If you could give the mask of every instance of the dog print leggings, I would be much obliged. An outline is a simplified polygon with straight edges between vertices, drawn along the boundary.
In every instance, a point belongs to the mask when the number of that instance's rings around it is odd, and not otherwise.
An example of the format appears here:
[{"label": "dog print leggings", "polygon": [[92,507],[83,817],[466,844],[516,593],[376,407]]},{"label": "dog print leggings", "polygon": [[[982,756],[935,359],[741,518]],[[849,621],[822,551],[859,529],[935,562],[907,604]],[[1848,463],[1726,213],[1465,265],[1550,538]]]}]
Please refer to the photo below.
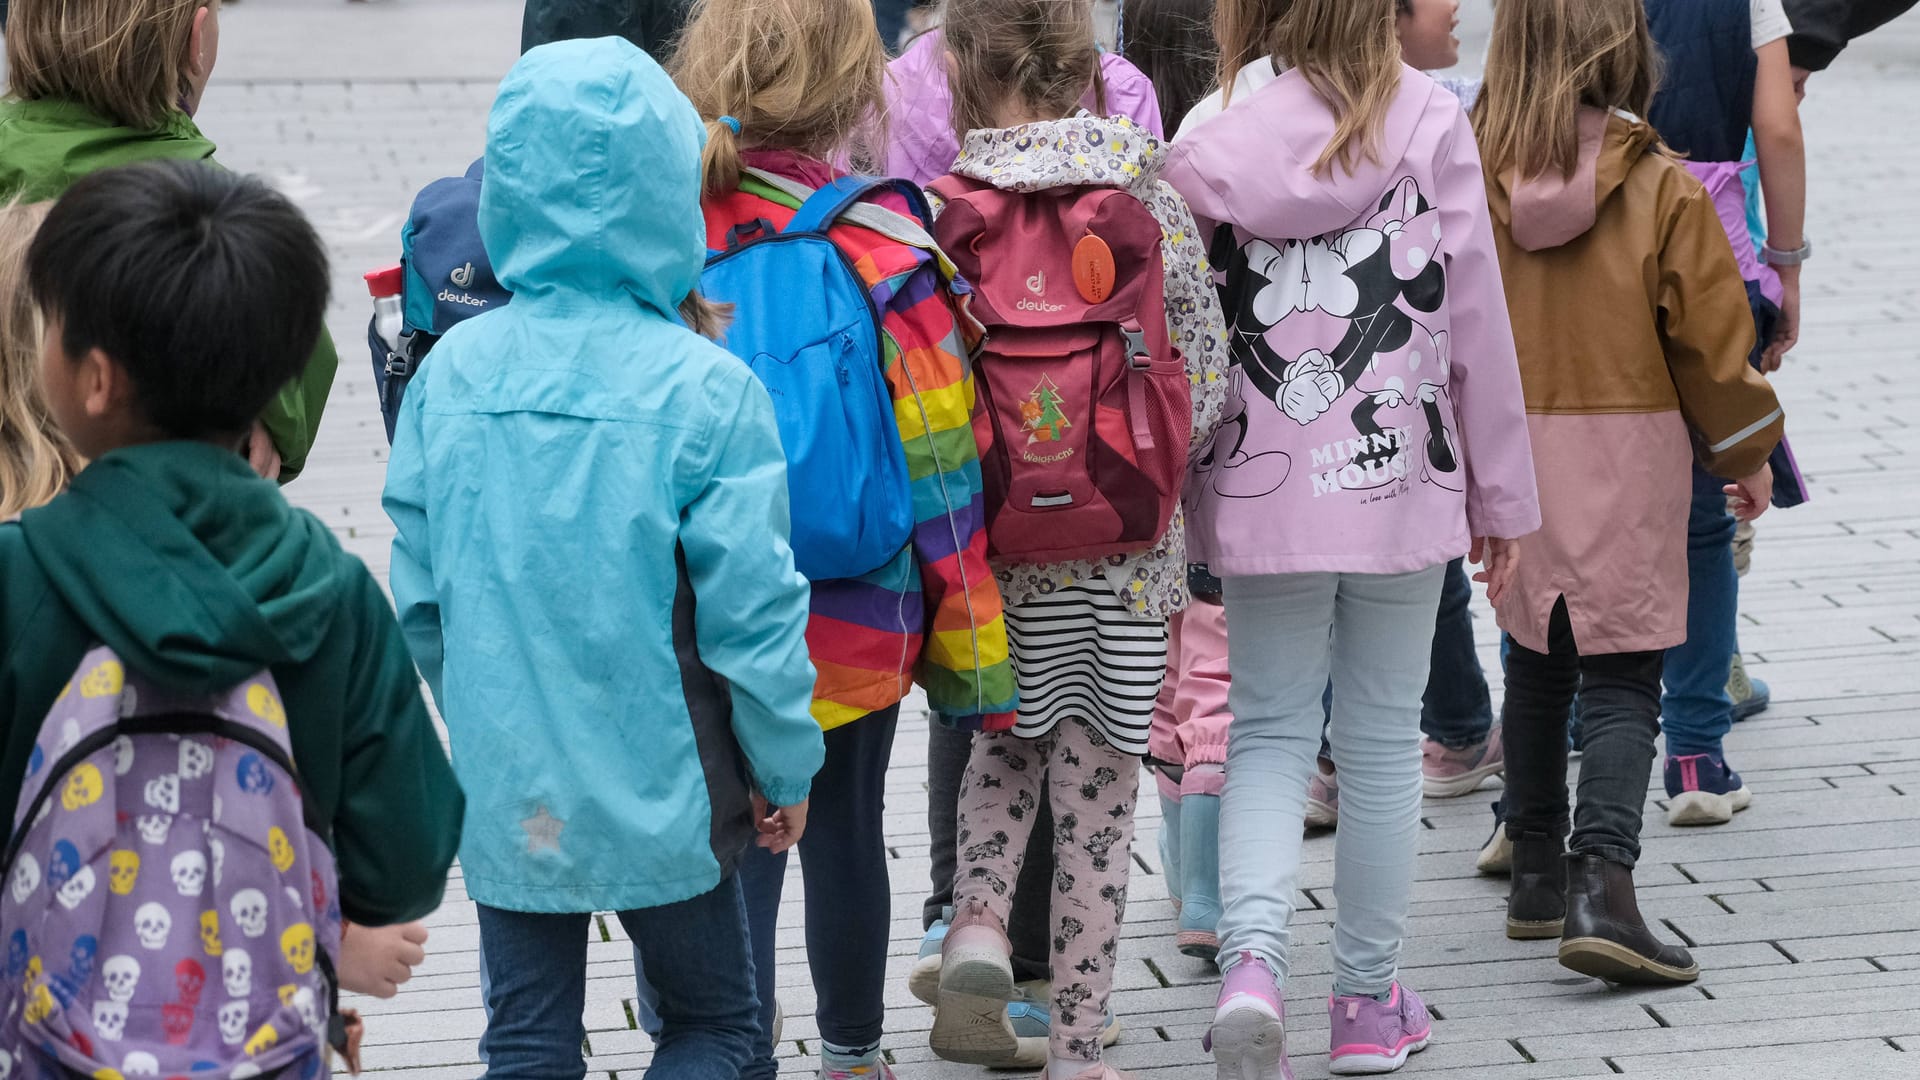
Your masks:
[{"label": "dog print leggings", "polygon": [[1052,1009],[1050,1053],[1053,1058],[1100,1061],[1102,1032],[1125,906],[1140,758],[1115,748],[1088,723],[1069,718],[1039,737],[1025,738],[1008,731],[977,735],[959,800],[956,908],[979,904],[1005,925],[1039,799],[1050,798],[1054,822],[1055,882],[1050,898]]}]

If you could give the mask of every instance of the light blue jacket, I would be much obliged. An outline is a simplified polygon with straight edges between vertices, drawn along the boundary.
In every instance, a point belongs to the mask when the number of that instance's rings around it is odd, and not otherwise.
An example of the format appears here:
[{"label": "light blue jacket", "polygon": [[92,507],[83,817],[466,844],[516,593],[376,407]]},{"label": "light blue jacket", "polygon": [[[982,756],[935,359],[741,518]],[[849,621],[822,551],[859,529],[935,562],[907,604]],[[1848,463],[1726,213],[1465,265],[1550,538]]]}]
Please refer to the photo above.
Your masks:
[{"label": "light blue jacket", "polygon": [[697,282],[704,256],[699,160],[705,134],[693,109],[658,66],[624,39],[549,44],[526,54],[504,81],[490,117],[479,225],[483,242],[514,302],[456,325],[439,343],[407,391],[390,462],[384,505],[397,526],[390,580],[404,631],[450,731],[455,769],[470,799],[460,855],[470,896],[493,907],[539,913],[662,906],[712,890],[752,837],[748,784],[779,806],[805,799],[823,756],[822,735],[809,710],[814,674],[804,643],[809,591],[792,564],[784,459],[767,392],[733,356],[681,327],[672,313]]}]

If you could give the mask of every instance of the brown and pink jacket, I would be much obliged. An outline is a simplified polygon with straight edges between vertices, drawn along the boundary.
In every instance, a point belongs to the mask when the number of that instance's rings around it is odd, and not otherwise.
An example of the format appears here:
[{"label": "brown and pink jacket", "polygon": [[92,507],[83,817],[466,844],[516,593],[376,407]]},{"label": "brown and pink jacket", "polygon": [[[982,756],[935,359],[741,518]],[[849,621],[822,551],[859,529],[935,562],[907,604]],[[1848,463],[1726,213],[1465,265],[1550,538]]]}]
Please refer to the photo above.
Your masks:
[{"label": "brown and pink jacket", "polygon": [[1548,620],[1558,599],[1565,597],[1578,646],[1587,655],[1668,648],[1686,639],[1687,525],[1693,461],[1720,477],[1743,477],[1763,466],[1783,431],[1783,413],[1770,386],[1747,362],[1755,334],[1744,283],[1710,197],[1681,164],[1660,151],[1654,130],[1632,115],[1587,109],[1580,114],[1580,164],[1569,180],[1554,172],[1519,183],[1513,174],[1486,176],[1494,231],[1518,352],[1543,520],[1541,531],[1524,538],[1515,587],[1498,607],[1499,625],[1526,648],[1545,652]]}]

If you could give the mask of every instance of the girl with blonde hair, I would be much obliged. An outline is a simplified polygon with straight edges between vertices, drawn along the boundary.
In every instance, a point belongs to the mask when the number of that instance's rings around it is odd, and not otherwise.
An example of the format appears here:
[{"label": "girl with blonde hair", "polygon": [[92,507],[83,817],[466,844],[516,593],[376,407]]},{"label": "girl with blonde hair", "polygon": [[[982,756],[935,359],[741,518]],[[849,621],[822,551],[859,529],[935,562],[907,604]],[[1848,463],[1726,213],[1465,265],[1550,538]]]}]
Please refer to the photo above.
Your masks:
[{"label": "girl with blonde hair", "polygon": [[[0,104],[0,199],[52,200],[77,179],[104,168],[154,159],[210,160],[215,148],[193,121],[218,57],[220,0],[13,0],[5,26],[7,92]],[[313,444],[337,366],[337,353],[324,330],[304,372],[268,403],[250,435],[246,452],[256,472],[284,483],[299,475]]]},{"label": "girl with blonde hair", "polygon": [[1336,852],[1330,1069],[1339,1074],[1395,1070],[1430,1038],[1429,1012],[1396,978],[1418,846],[1421,788],[1420,715],[1445,564],[1471,551],[1492,596],[1501,597],[1515,574],[1516,541],[1540,524],[1518,373],[1473,134],[1455,97],[1402,62],[1393,0],[1221,0],[1216,10],[1223,86],[1234,86],[1242,65],[1273,63],[1279,75],[1180,139],[1165,175],[1192,205],[1222,287],[1234,364],[1225,421],[1189,485],[1195,552],[1223,580],[1229,645],[1231,727],[1221,807],[1219,956],[1226,973],[1209,1042],[1223,1080],[1287,1078],[1283,997],[1308,785],[1316,770],[1325,686],[1334,686],[1328,737],[1342,787]]},{"label": "girl with blonde hair", "polygon": [[[951,268],[913,212],[917,191],[880,188],[846,208],[826,231],[871,299],[879,355],[855,358],[878,367],[891,408],[882,423],[897,430],[912,487],[914,521],[905,546],[878,567],[851,579],[812,579],[807,644],[817,672],[811,713],[825,731],[825,762],[814,784],[808,831],[798,848],[805,883],[808,956],[816,997],[823,1080],[892,1076],[881,1050],[891,894],[882,818],[886,775],[901,702],[917,680],[940,719],[966,729],[1010,726],[1016,697],[999,597],[989,570],[976,502],[982,483],[970,413],[974,395],[969,358],[981,332],[962,301]],[[885,58],[869,0],[701,0],[677,46],[672,73],[706,123],[703,206],[709,251],[746,248],[786,230],[806,198],[846,176],[838,162],[869,163],[881,149]],[[763,1021],[770,1030],[774,1016],[775,931],[786,857],[756,848],[741,864]],[[779,280],[734,301],[736,318],[751,318],[756,297],[807,289],[805,281]],[[764,1039],[742,1080],[770,1080],[778,1070]],[[781,414],[782,426],[817,422],[796,410]],[[828,507],[795,504],[795,516],[830,512]]]},{"label": "girl with blonde hair", "polygon": [[[1514,854],[1506,925],[1509,938],[1557,939],[1560,964],[1614,982],[1685,984],[1699,971],[1687,949],[1659,941],[1639,914],[1633,882],[1649,773],[1660,728],[1663,651],[1687,639],[1689,465],[1740,479],[1718,491],[1744,520],[1759,515],[1771,494],[1768,458],[1782,435],[1783,414],[1766,380],[1745,361],[1756,340],[1746,289],[1709,192],[1665,148],[1645,119],[1657,84],[1654,48],[1642,0],[1529,0],[1500,4],[1474,123],[1487,165],[1487,186],[1526,398],[1528,431],[1540,474],[1543,527],[1521,543],[1522,565],[1511,589],[1494,599],[1509,648],[1503,721],[1506,763],[1505,827]],[[1568,820],[1566,717],[1578,690],[1584,741],[1577,802]]]},{"label": "girl with blonde hair", "polygon": [[40,390],[41,321],[23,277],[26,251],[50,203],[15,204],[0,207],[0,520],[11,519],[24,510],[42,505],[63,489],[80,466],[78,455],[57,427]]}]

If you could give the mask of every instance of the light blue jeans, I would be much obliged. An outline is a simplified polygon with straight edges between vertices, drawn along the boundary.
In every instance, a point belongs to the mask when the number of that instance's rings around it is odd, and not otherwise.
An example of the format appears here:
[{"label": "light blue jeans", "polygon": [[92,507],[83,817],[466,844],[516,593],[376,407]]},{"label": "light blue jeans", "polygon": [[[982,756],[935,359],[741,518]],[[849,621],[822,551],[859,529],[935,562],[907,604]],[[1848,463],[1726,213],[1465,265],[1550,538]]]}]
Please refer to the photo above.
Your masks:
[{"label": "light blue jeans", "polygon": [[1340,827],[1336,835],[1334,969],[1337,994],[1383,994],[1396,976],[1418,849],[1421,790],[1421,708],[1445,566],[1410,573],[1386,575],[1313,573],[1224,579],[1230,651],[1232,724],[1220,823],[1222,915],[1219,926],[1221,961],[1229,967],[1246,951],[1264,960],[1284,984],[1299,873],[1306,792],[1320,746],[1323,693],[1331,677],[1334,707],[1328,734],[1340,781]]}]

